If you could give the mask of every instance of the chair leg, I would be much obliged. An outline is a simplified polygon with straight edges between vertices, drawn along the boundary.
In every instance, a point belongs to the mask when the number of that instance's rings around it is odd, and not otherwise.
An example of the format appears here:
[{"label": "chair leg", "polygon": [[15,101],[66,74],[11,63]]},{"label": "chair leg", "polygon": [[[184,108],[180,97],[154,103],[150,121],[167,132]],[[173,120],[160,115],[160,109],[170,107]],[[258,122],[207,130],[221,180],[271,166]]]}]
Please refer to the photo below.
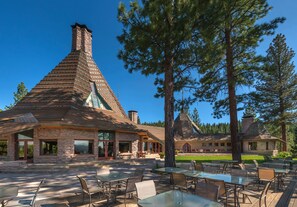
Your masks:
[{"label": "chair leg", "polygon": [[265,196],[264,201],[265,207],[267,207],[267,201]]},{"label": "chair leg", "polygon": [[259,199],[259,207],[261,207],[261,199]]},{"label": "chair leg", "polygon": [[124,197],[124,201],[125,207],[126,207],[126,193]]}]

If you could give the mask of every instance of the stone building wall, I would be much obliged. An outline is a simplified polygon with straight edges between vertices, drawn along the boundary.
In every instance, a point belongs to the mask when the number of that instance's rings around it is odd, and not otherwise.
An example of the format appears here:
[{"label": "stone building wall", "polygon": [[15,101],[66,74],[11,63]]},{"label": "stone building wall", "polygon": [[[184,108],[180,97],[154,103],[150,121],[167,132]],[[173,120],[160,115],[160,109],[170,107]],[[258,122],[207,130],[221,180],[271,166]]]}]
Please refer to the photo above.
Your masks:
[{"label": "stone building wall", "polygon": [[[94,146],[98,146],[97,131],[95,130],[78,130],[74,129],[56,128],[40,128],[36,130],[36,136],[34,136],[34,162],[38,163],[43,162],[58,162],[81,161],[86,161],[95,160],[98,156],[98,147]],[[74,140],[93,140],[93,144],[94,148],[93,150],[94,154],[86,155],[82,155],[74,154]],[[40,144],[41,140],[50,140],[52,139],[57,140],[58,147],[58,151],[57,156],[40,155]]]},{"label": "stone building wall", "polygon": [[13,135],[0,135],[0,140],[7,140],[7,156],[0,156],[0,160],[4,160],[9,161],[15,160],[15,140]]}]

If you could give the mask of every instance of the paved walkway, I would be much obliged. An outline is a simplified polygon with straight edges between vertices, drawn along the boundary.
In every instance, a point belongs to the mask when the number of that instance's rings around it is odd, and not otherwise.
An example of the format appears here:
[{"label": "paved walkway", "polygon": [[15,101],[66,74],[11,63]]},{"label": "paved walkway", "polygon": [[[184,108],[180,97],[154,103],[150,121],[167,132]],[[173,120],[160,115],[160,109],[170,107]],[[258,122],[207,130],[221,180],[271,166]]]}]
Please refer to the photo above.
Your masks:
[{"label": "paved walkway", "polygon": [[[42,187],[38,195],[37,200],[36,207],[44,206],[51,207],[57,206],[56,203],[62,203],[66,198],[69,202],[71,207],[78,207],[89,206],[82,203],[82,199],[79,180],[76,177],[76,175],[82,175],[86,177],[89,185],[96,186],[97,184],[94,178],[95,172],[95,168],[89,166],[83,167],[59,172],[53,171],[45,171],[33,173],[0,173],[0,186],[5,185],[17,185],[20,187],[17,199],[9,202],[7,206],[9,207],[24,206],[29,206],[39,183],[43,178],[46,178],[46,182]],[[111,166],[111,170],[118,171],[132,172],[138,168],[145,168],[145,179],[154,179],[157,184],[157,191],[160,192],[166,191],[171,188],[168,183],[159,182],[158,175],[151,173],[151,169],[157,165],[154,161],[151,160],[147,162],[137,162],[137,161],[117,163]],[[288,197],[288,194],[281,192],[273,193],[269,190],[268,201],[268,206],[270,207],[277,206],[279,199],[289,199],[291,207],[297,206],[297,189],[292,189],[296,191]],[[109,205],[106,204],[106,200],[100,200],[99,195],[95,195],[91,198],[97,203],[94,205],[99,207],[104,206],[125,207],[123,197],[118,197],[116,203]],[[136,207],[137,205],[135,199],[127,199],[127,207]],[[292,186],[292,182],[294,174],[292,174],[286,178],[286,182],[287,186]],[[241,204],[242,207],[258,206],[258,202],[256,200],[252,200],[253,204]],[[187,167],[187,164],[181,164],[181,167]],[[230,200],[230,206],[232,206],[232,200]],[[54,205],[43,205],[51,203]],[[288,198],[292,197],[292,199]]]}]

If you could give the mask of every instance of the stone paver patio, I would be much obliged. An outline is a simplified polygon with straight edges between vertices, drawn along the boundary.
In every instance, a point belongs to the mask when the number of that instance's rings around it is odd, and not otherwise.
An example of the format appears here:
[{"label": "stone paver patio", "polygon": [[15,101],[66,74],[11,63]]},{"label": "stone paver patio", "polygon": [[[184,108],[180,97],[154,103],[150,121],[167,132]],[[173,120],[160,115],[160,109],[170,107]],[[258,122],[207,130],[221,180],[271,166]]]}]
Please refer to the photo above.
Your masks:
[{"label": "stone paver patio", "polygon": [[[18,206],[29,206],[30,203],[35,193],[37,187],[42,178],[46,178],[46,183],[43,185],[37,198],[36,207],[43,206],[55,206],[55,203],[62,203],[61,198],[66,199],[69,203],[70,206],[77,207],[88,206],[88,204],[83,204],[81,195],[80,184],[76,176],[77,175],[82,175],[86,177],[89,185],[96,186],[97,184],[94,178],[95,172],[95,168],[90,166],[81,166],[77,168],[57,171],[49,170],[45,167],[40,170],[33,173],[28,172],[6,173],[0,173],[0,185],[16,185],[20,186],[18,198],[9,202],[7,206],[9,207]],[[117,171],[133,172],[136,168],[145,168],[145,180],[150,179],[154,179],[156,182],[158,192],[162,192],[171,189],[169,185],[158,180],[158,176],[150,171],[156,166],[155,161],[149,160],[140,162],[134,161],[130,162],[124,161],[121,163],[113,164],[109,163],[112,170]],[[297,200],[297,195],[296,184],[293,185],[296,180],[293,173],[286,177],[286,186],[290,186],[284,194],[283,191],[274,193],[270,189],[268,197],[268,207],[279,206],[288,206],[285,201],[289,201],[290,207],[296,206]],[[112,204],[107,205],[106,200],[99,199],[99,195],[93,195],[92,198],[94,202],[96,202],[95,206],[108,206],[121,207],[125,206],[123,196],[117,197],[117,202]],[[127,207],[136,207],[137,205],[135,199],[127,199]],[[242,207],[258,206],[258,202],[256,200],[252,200],[254,204],[245,204],[241,203]],[[232,200],[230,200],[230,206],[233,206]],[[185,163],[180,167],[187,167]],[[52,205],[44,205],[44,204],[52,203]],[[289,192],[289,188],[294,188]]]}]

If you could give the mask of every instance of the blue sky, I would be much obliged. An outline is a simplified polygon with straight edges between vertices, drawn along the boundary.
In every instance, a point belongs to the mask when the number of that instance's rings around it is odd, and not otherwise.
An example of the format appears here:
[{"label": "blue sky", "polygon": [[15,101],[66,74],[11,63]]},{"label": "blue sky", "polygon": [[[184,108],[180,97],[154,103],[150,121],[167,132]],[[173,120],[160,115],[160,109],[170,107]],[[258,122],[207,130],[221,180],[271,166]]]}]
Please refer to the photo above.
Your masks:
[{"label": "blue sky", "polygon": [[[157,99],[153,97],[156,91],[153,77],[145,77],[138,73],[129,73],[124,69],[122,61],[117,58],[117,54],[121,46],[115,37],[121,33],[121,24],[117,22],[117,12],[118,0],[90,0],[86,1],[76,0],[9,0],[11,1],[0,0],[0,58],[1,62],[0,67],[0,108],[3,109],[5,105],[13,104],[13,92],[15,92],[18,84],[23,81],[29,90],[33,87],[63,59],[71,50],[71,25],[76,22],[87,25],[93,32],[93,56],[98,66],[121,103],[125,111],[132,110],[138,110],[142,122],[146,121],[150,122],[164,119],[164,108],[163,99]],[[297,0],[269,0],[270,5],[274,7],[272,11],[266,18],[268,20],[279,16],[283,16],[287,18],[286,22],[278,27],[276,32],[285,34],[287,38],[287,44],[297,52],[297,18],[296,14],[297,8]],[[202,123],[227,122],[230,120],[228,116],[221,119],[213,119],[211,106],[207,103],[195,103],[192,107],[198,108]],[[258,49],[259,53],[264,54],[268,47],[273,37],[267,37]]]}]

